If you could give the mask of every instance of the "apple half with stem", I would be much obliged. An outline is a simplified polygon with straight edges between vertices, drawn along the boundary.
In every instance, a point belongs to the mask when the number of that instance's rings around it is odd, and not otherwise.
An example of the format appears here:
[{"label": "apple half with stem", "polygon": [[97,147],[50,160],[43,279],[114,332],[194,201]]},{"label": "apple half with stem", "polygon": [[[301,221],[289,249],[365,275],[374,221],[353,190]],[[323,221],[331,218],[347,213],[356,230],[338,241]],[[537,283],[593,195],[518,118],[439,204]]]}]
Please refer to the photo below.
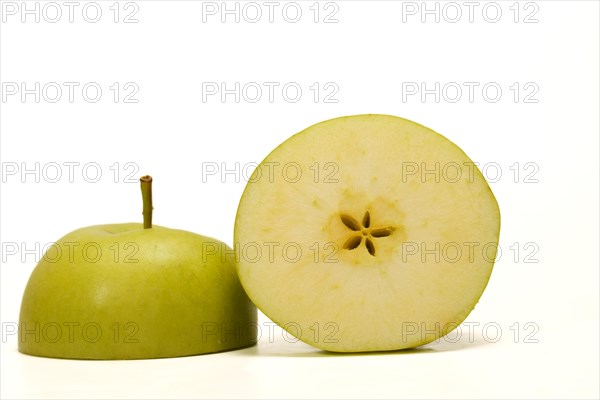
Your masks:
[{"label": "apple half with stem", "polygon": [[321,122],[293,136],[272,151],[256,169],[248,182],[240,202],[236,218],[234,246],[238,257],[237,266],[241,282],[253,302],[271,319],[300,340],[322,349],[338,352],[386,351],[416,347],[437,340],[460,325],[476,305],[490,278],[497,250],[500,225],[499,207],[485,179],[475,165],[460,148],[441,135],[412,121],[388,115],[356,115]]},{"label": "apple half with stem", "polygon": [[151,176],[141,177],[144,224],[134,223],[101,225],[82,228],[67,234],[50,247],[32,273],[25,290],[21,306],[19,329],[19,351],[32,355],[63,358],[88,359],[131,359],[185,356],[216,352],[250,346],[256,343],[256,309],[245,293],[236,274],[233,251],[222,242],[190,232],[152,225]]}]

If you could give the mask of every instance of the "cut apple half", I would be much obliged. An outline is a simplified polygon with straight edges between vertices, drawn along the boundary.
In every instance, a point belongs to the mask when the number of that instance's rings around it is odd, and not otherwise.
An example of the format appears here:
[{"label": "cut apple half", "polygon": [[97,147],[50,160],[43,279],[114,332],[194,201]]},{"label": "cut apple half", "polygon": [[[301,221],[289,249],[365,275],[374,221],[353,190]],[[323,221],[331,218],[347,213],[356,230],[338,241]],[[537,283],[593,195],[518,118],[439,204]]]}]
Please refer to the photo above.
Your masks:
[{"label": "cut apple half", "polygon": [[357,115],[324,121],[294,135],[270,153],[251,175],[239,205],[235,227],[238,274],[247,294],[265,314],[298,339],[322,349],[339,352],[385,351],[416,347],[443,337],[464,321],[483,293],[491,274],[496,254],[500,224],[499,207],[486,181],[476,166],[462,150],[440,134],[409,120],[387,115]]}]

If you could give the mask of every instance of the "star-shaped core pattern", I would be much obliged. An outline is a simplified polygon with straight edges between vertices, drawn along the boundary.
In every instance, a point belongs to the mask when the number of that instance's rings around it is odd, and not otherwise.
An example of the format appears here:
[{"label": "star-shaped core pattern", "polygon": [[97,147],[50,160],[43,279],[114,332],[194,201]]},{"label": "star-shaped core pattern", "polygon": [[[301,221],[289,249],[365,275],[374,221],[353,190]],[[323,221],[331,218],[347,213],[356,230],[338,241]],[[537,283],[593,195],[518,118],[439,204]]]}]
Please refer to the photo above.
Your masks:
[{"label": "star-shaped core pattern", "polygon": [[342,214],[340,216],[342,223],[354,233],[342,245],[343,249],[353,250],[359,247],[362,243],[364,238],[365,245],[367,250],[371,256],[375,256],[376,251],[373,239],[390,236],[394,230],[394,228],[390,226],[386,227],[371,227],[371,216],[369,211],[367,210],[364,215],[361,223],[360,223],[350,215]]}]

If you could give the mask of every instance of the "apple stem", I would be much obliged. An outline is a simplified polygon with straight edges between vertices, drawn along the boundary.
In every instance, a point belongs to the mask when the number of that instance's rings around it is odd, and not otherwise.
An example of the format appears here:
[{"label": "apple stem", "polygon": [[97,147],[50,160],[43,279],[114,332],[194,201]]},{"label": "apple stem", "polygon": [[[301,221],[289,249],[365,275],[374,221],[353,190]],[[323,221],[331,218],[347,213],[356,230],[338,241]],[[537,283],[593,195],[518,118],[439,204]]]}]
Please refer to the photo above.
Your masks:
[{"label": "apple stem", "polygon": [[143,201],[143,225],[144,229],[148,229],[152,228],[152,214],[153,210],[152,201],[152,177],[148,175],[140,177],[140,183]]}]

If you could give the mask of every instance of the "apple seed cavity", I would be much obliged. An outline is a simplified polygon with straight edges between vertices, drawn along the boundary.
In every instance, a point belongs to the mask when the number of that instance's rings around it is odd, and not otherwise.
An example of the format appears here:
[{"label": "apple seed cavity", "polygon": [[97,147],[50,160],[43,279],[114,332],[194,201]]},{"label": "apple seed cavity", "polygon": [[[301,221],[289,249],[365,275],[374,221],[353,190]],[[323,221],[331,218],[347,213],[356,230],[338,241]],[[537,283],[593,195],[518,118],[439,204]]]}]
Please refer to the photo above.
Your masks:
[{"label": "apple seed cavity", "polygon": [[361,245],[363,237],[365,238],[365,245],[367,250],[371,256],[375,256],[376,250],[372,238],[380,238],[390,236],[395,229],[396,228],[390,226],[374,228],[371,227],[371,216],[369,210],[367,210],[362,219],[362,223],[360,223],[350,215],[344,214],[340,214],[340,218],[343,224],[353,232],[360,232],[360,236],[353,233],[351,237],[344,242],[341,248],[348,250],[353,250],[357,248]]}]

